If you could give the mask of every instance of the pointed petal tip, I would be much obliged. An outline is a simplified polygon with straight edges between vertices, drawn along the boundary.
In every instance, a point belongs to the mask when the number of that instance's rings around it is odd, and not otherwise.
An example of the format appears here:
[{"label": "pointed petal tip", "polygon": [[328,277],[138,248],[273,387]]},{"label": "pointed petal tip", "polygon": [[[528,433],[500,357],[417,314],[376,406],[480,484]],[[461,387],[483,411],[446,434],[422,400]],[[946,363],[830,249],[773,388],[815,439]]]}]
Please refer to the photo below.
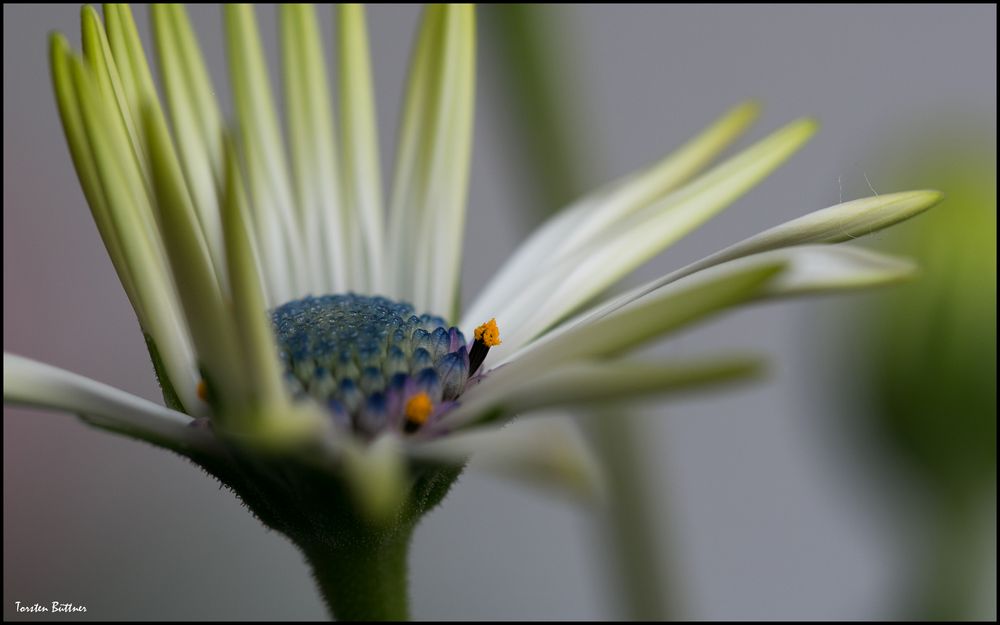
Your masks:
[{"label": "pointed petal tip", "polygon": [[755,98],[751,98],[739,103],[732,108],[729,113],[730,116],[744,120],[744,123],[750,123],[756,120],[763,110],[763,102]]},{"label": "pointed petal tip", "polygon": [[943,193],[936,190],[925,189],[905,191],[865,198],[869,201],[875,201],[874,210],[884,209],[896,216],[894,223],[911,218],[928,210],[941,202],[945,197]]},{"label": "pointed petal tip", "polygon": [[790,128],[794,128],[802,134],[803,140],[810,138],[819,131],[821,127],[821,123],[817,118],[811,117],[803,117],[794,121],[790,124]]},{"label": "pointed petal tip", "polygon": [[902,193],[910,194],[914,200],[925,205],[924,210],[928,209],[944,200],[946,196],[942,191],[931,189],[925,189],[921,190],[916,190]]},{"label": "pointed petal tip", "polygon": [[[849,201],[825,210],[833,212],[839,209],[852,219],[867,218],[869,231],[879,230],[912,218],[932,208],[944,199],[944,194],[935,190],[913,190],[867,197]],[[853,238],[867,232],[862,231],[854,234]]]},{"label": "pointed petal tip", "polygon": [[758,119],[762,110],[762,105],[758,100],[752,99],[748,99],[733,106],[724,112],[724,114],[713,124],[712,128],[726,129],[725,133],[734,139],[748,130]]},{"label": "pointed petal tip", "polygon": [[60,31],[53,30],[48,33],[49,45],[50,61],[54,63],[57,58],[63,58],[71,53],[71,48],[67,37]]},{"label": "pointed petal tip", "polygon": [[98,54],[100,49],[100,41],[106,37],[104,33],[104,23],[102,18],[93,5],[86,5],[81,8],[81,33],[84,51],[88,56],[91,54]]},{"label": "pointed petal tip", "polygon": [[86,4],[81,6],[80,10],[80,14],[81,20],[95,19],[99,20],[101,19],[96,7],[90,4]]}]

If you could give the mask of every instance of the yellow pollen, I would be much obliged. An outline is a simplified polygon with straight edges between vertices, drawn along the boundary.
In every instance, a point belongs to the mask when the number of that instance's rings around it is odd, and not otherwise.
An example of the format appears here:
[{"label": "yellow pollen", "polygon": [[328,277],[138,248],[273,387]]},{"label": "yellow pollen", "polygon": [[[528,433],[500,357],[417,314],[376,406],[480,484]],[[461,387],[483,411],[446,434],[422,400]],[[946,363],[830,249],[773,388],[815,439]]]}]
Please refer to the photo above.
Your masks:
[{"label": "yellow pollen", "polygon": [[421,392],[408,400],[405,409],[405,414],[407,421],[416,425],[421,425],[427,421],[433,410],[433,404],[430,398],[426,392]]},{"label": "yellow pollen", "polygon": [[476,328],[474,332],[474,339],[483,343],[488,347],[492,347],[501,343],[499,331],[495,318],[494,318]]},{"label": "yellow pollen", "polygon": [[198,382],[196,390],[197,395],[200,399],[207,402],[208,398],[208,390],[207,385],[204,380]]}]

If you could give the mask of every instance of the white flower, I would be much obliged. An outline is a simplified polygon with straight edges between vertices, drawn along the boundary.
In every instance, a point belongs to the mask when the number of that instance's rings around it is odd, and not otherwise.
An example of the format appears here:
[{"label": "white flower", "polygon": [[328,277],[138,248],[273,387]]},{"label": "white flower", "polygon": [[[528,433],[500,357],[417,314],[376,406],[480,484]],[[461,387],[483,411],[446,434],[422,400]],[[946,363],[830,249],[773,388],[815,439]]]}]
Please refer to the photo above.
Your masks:
[{"label": "white flower", "polygon": [[726,380],[753,373],[754,361],[722,357],[696,362],[640,362],[629,353],[686,325],[736,306],[773,298],[887,284],[910,276],[911,263],[840,243],[896,223],[931,207],[941,196],[932,190],[897,193],[843,203],[777,226],[619,296],[588,307],[590,300],[733,202],[796,151],[817,129],[813,120],[796,120],[719,164],[710,163],[746,131],[758,113],[755,104],[739,105],[671,155],[578,201],[545,223],[498,270],[462,315],[457,309],[472,132],[474,83],[474,15],[471,6],[447,5],[427,9],[414,52],[388,202],[383,200],[364,12],[357,5],[338,8],[339,116],[334,124],[322,46],[313,7],[281,7],[281,56],[287,132],[282,136],[252,7],[227,6],[225,22],[237,119],[231,128],[221,114],[185,11],[173,5],[151,9],[167,113],[163,111],[128,7],[108,6],[104,23],[92,8],[83,12],[83,56],[73,54],[63,36],[53,36],[51,52],[53,79],[71,154],[97,226],[146,336],[168,408],[20,355],[4,355],[4,401],[67,410],[93,424],[185,453],[245,495],[251,472],[232,456],[291,460],[345,479],[368,511],[390,517],[424,488],[419,466],[460,466],[475,451],[500,471],[556,478],[586,492],[596,477],[578,437],[561,424],[526,421],[501,430],[511,416],[603,399],[624,399]]}]

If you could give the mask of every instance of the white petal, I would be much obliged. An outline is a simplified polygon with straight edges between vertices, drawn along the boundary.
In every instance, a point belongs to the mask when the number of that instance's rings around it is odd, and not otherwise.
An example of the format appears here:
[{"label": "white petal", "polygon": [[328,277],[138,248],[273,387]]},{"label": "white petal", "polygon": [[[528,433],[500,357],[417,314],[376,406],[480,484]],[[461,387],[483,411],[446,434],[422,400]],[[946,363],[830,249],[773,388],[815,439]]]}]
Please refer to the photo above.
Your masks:
[{"label": "white petal", "polygon": [[108,39],[132,113],[138,131],[140,113],[143,103],[157,99],[156,89],[130,7],[125,4],[107,4],[104,8]]},{"label": "white petal", "polygon": [[222,151],[223,123],[199,46],[183,6],[162,4],[151,7],[153,28],[161,73],[180,160],[201,228],[217,275],[223,288],[227,287],[218,190],[222,187]]},{"label": "white petal", "polygon": [[813,212],[770,229],[752,237],[720,253],[718,259],[725,260],[780,247],[816,243],[837,243],[851,240],[867,235],[915,216],[929,209],[943,199],[943,193],[931,190],[918,190],[879,195],[846,202]]},{"label": "white petal", "polygon": [[146,326],[142,303],[136,288],[134,278],[113,225],[108,198],[103,189],[97,163],[92,152],[87,136],[83,117],[71,74],[71,54],[68,41],[63,35],[56,33],[50,39],[50,66],[58,108],[64,131],[77,174],[96,225],[120,280],[140,320]]},{"label": "white petal", "polygon": [[414,459],[460,465],[471,456],[470,469],[478,469],[536,486],[554,487],[586,500],[601,500],[606,488],[603,474],[579,431],[571,421],[564,418],[528,419],[512,423],[503,428],[487,429],[451,434],[430,441],[416,442],[409,446],[408,453]]},{"label": "white petal", "polygon": [[97,225],[144,330],[156,345],[172,385],[186,406],[197,406],[195,369],[188,329],[182,317],[161,241],[143,179],[142,164],[135,160],[125,128],[116,121],[113,105],[107,101],[89,68],[71,55],[64,39],[55,37],[52,46],[52,68],[60,111],[76,167]]},{"label": "white petal", "polygon": [[725,262],[768,251],[804,244],[836,243],[861,237],[910,218],[930,208],[942,199],[942,194],[936,191],[908,191],[855,200],[819,210],[769,229],[702,259],[631,290],[587,311],[572,321],[600,316],[680,279]]},{"label": "white petal", "polygon": [[[148,166],[148,155],[142,130],[142,113],[145,108],[159,109],[159,100],[153,84],[145,54],[128,7],[117,7],[108,13],[109,26],[115,26],[106,37],[95,9],[86,6],[82,12],[85,55],[88,64],[94,71],[88,76],[94,88],[94,101],[101,107],[102,134],[117,158],[123,180],[135,205],[132,211],[149,239],[156,248],[162,261],[163,251],[158,247],[157,224],[151,206],[153,200],[152,178]],[[123,40],[119,45],[123,49],[120,54],[114,51],[112,35]],[[81,101],[86,95],[78,92]],[[134,90],[134,98],[127,95]],[[87,124],[92,126],[96,123],[91,120]]]},{"label": "white petal", "polygon": [[344,154],[343,160],[345,203],[356,216],[360,235],[357,246],[363,252],[357,262],[367,270],[367,282],[370,293],[384,293],[384,220],[375,105],[371,73],[369,48],[364,8],[354,4],[340,4],[338,8],[338,27],[341,129]]},{"label": "white petal", "polygon": [[224,10],[229,62],[242,151],[245,158],[254,210],[255,224],[263,267],[275,270],[267,278],[272,301],[285,302],[307,293],[312,275],[309,270],[300,223],[294,209],[289,172],[268,78],[267,67],[260,39],[253,7],[246,5],[226,5]]},{"label": "white petal", "polygon": [[506,333],[498,355],[518,348],[631,271],[704,222],[742,195],[787,159],[815,132],[816,124],[810,120],[800,120],[785,127],[654,204],[646,207],[605,231],[602,237],[549,267],[540,269],[539,274],[523,286],[523,290],[495,312],[495,318]]},{"label": "white petal", "polygon": [[586,405],[603,401],[623,401],[686,391],[712,385],[747,379],[760,374],[761,366],[759,359],[747,357],[722,358],[693,360],[677,363],[643,362],[623,360],[571,362],[554,368],[520,384],[482,384],[482,390],[471,394],[441,422],[441,428],[452,429],[462,428],[488,416],[490,420],[499,420],[528,411],[555,406]]},{"label": "white petal", "polygon": [[391,296],[411,301],[418,310],[451,316],[458,285],[472,134],[475,32],[473,8],[466,5],[427,6],[412,64],[401,129],[390,210],[389,237]]},{"label": "white petal", "polygon": [[887,285],[908,280],[917,272],[917,265],[909,259],[890,256],[858,247],[843,245],[839,246],[804,246],[759,254],[763,258],[769,256],[777,258],[783,255],[791,256],[787,270],[776,276],[759,295],[761,300],[799,295],[809,295]]},{"label": "white petal", "polygon": [[200,367],[213,392],[223,404],[240,402],[247,396],[248,382],[243,374],[236,333],[227,303],[228,295],[223,293],[199,226],[174,148],[161,113],[148,107],[142,120],[144,133],[149,150],[161,234],[196,350]]},{"label": "white petal", "polygon": [[227,266],[231,288],[231,309],[239,339],[241,374],[248,382],[248,392],[252,397],[250,401],[263,409],[263,414],[281,413],[276,408],[288,402],[274,334],[266,312],[261,278],[253,251],[247,221],[249,213],[234,149],[227,149],[223,223]]},{"label": "white petal", "polygon": [[93,380],[53,366],[4,352],[4,402],[66,411],[94,419],[99,425],[148,441],[177,449],[194,448],[203,449],[206,443],[199,431],[190,427],[192,419],[188,416]]},{"label": "white petal", "polygon": [[[144,163],[144,152],[137,125],[136,111],[131,107],[102,23],[95,8],[91,6],[85,6],[81,12],[82,41],[85,60],[92,69],[94,77],[99,85],[106,101],[115,114],[116,120],[127,135],[131,156],[136,163]],[[146,170],[140,166],[141,174],[144,178],[143,182],[148,192],[150,185]]]},{"label": "white petal", "polygon": [[[296,199],[305,251],[313,274],[310,287],[315,294],[366,288],[366,277],[358,272],[364,268],[349,257],[349,246],[357,247],[357,235],[350,226],[354,207],[342,205],[339,176],[335,151],[335,135],[322,42],[314,6],[302,4],[282,4],[280,14],[283,73],[286,97],[286,116],[292,157]],[[354,271],[354,276],[348,276],[348,268]]]},{"label": "white petal", "polygon": [[936,191],[924,190],[887,194],[850,201],[819,210],[781,224],[751,237],[665,276],[653,284],[658,286],[720,263],[758,253],[797,245],[842,242],[859,238],[913,217],[927,210],[942,200],[943,194]]},{"label": "white petal", "polygon": [[462,398],[470,402],[480,393],[487,393],[492,384],[512,390],[564,363],[586,358],[605,358],[625,353],[691,323],[741,304],[772,298],[877,286],[901,281],[913,275],[913,265],[908,261],[847,246],[802,246],[757,254],[718,265],[653,289],[636,289],[642,294],[630,300],[616,299],[568,321],[512,356],[492,371],[483,383],[467,392]]},{"label": "white petal", "polygon": [[747,130],[757,116],[758,108],[755,103],[744,103],[729,111],[699,135],[665,158],[640,172],[616,181],[585,197],[559,212],[542,225],[516,250],[479,294],[463,319],[463,328],[472,327],[490,318],[538,272],[540,266],[548,266],[600,238],[605,229],[671,191],[694,175]]}]

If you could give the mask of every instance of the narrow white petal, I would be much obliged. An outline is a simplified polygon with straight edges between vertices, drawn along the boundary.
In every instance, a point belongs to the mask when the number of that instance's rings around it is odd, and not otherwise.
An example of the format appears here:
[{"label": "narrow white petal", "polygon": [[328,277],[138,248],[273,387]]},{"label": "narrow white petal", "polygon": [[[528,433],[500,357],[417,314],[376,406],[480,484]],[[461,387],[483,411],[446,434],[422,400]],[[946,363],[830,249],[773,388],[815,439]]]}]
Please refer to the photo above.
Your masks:
[{"label": "narrow white petal", "polygon": [[[137,279],[151,283],[147,288],[158,293],[157,301],[147,306],[155,311],[146,315],[165,318],[158,325],[168,324],[176,329],[169,333],[157,328],[144,328],[155,346],[173,388],[190,412],[202,412],[204,407],[195,391],[197,380],[194,350],[189,330],[183,318],[153,205],[155,201],[148,147],[142,125],[144,110],[150,109],[162,116],[159,99],[147,58],[130,7],[122,4],[104,5],[107,41],[114,63],[107,61],[108,67],[116,71],[122,91],[113,99],[128,129],[133,152],[137,157],[144,194],[133,191],[130,205],[124,209],[138,217],[148,237],[146,241],[130,240],[125,246],[139,245],[146,248],[144,254],[153,257]],[[121,151],[122,139],[111,136],[113,150]],[[120,188],[107,191],[108,198],[119,196],[119,201],[128,201],[120,196]],[[127,180],[137,178],[126,170],[123,174]],[[116,228],[121,228],[126,221],[115,219]],[[218,265],[214,274],[218,280]]]},{"label": "narrow white petal", "polygon": [[362,266],[350,259],[351,248],[358,245],[352,222],[351,205],[343,205],[336,155],[335,135],[322,42],[314,7],[302,4],[283,4],[280,9],[282,58],[287,110],[286,115],[292,157],[294,188],[305,252],[311,269],[310,289],[315,294],[353,290],[367,290]]},{"label": "narrow white petal", "polygon": [[690,275],[725,262],[764,252],[805,244],[837,243],[861,237],[910,218],[930,208],[943,198],[938,191],[908,191],[855,200],[819,210],[762,232],[709,256],[640,286],[595,307],[559,327],[567,327],[585,319],[597,318],[653,291]]},{"label": "narrow white petal", "polygon": [[106,4],[104,8],[108,38],[122,81],[138,131],[141,107],[144,102],[156,99],[156,89],[131,10],[127,4]]},{"label": "narrow white petal", "polygon": [[816,211],[784,223],[746,239],[684,269],[685,275],[716,264],[757,253],[797,245],[825,243],[837,243],[857,239],[920,214],[940,202],[943,196],[940,192],[929,190],[920,190],[887,194],[850,201]]},{"label": "narrow white petal", "polygon": [[173,386],[186,407],[197,406],[195,367],[188,329],[181,313],[158,231],[140,171],[142,166],[134,160],[123,125],[112,119],[114,107],[108,103],[89,68],[82,61],[71,56],[65,43],[54,40],[52,64],[61,115],[77,168],[98,227],[117,267],[124,270],[120,275],[143,327],[155,343]]},{"label": "narrow white petal", "polygon": [[389,239],[391,295],[412,301],[416,308],[451,316],[458,285],[472,134],[475,32],[473,8],[465,4],[427,7],[413,59],[401,128],[390,210]]},{"label": "narrow white petal", "polygon": [[247,169],[263,267],[285,269],[268,275],[268,285],[274,301],[284,302],[307,293],[309,286],[309,271],[300,221],[296,215],[284,147],[275,111],[265,60],[253,7],[246,5],[225,5],[225,22],[230,69],[242,148]]},{"label": "narrow white petal", "polygon": [[[81,13],[82,39],[84,57],[90,67],[106,101],[116,113],[116,120],[127,135],[133,160],[138,163],[143,163],[145,158],[134,109],[131,107],[102,23],[95,7],[85,6]],[[150,189],[150,181],[144,168],[140,166],[141,173],[144,178],[144,185],[148,193]]]},{"label": "narrow white petal", "polygon": [[676,363],[644,362],[626,360],[592,361],[577,361],[559,365],[520,383],[493,383],[488,379],[443,420],[440,427],[446,429],[458,429],[487,418],[501,421],[511,416],[548,407],[580,405],[585,406],[602,401],[625,401],[645,398],[652,395],[673,394],[712,385],[750,378],[760,373],[761,365],[758,359],[747,357],[729,357],[710,359],[698,359]]},{"label": "narrow white petal", "polygon": [[784,255],[789,258],[788,269],[777,276],[759,295],[760,299],[781,298],[791,296],[820,294],[837,291],[867,288],[903,282],[917,274],[918,266],[911,260],[887,255],[858,247],[842,245],[838,246],[805,246],[763,253],[758,256],[779,258]]},{"label": "narrow white petal", "polygon": [[799,120],[780,130],[659,201],[641,210],[607,230],[600,239],[561,260],[525,284],[522,291],[494,313],[498,323],[507,330],[501,352],[509,352],[524,344],[637,267],[732,203],[786,160],[815,132],[816,124],[810,120]]},{"label": "narrow white petal", "polygon": [[595,315],[578,318],[551,332],[513,355],[504,362],[488,371],[484,380],[462,394],[462,406],[442,420],[442,427],[452,427],[453,423],[480,419],[499,400],[564,365],[584,360],[615,357],[653,341],[668,333],[754,298],[785,266],[784,259],[767,259],[758,262],[732,267],[726,265],[700,273],[667,286],[636,301],[600,316]]},{"label": "narrow white petal", "polygon": [[451,429],[491,416],[553,403],[573,402],[574,394],[583,399],[593,399],[592,393],[640,392],[663,383],[668,386],[671,375],[680,381],[697,379],[697,376],[685,378],[682,370],[631,369],[627,366],[601,374],[600,365],[580,364],[580,360],[609,358],[624,354],[679,328],[741,304],[770,299],[879,286],[906,280],[915,272],[912,262],[849,246],[812,245],[770,251],[724,263],[651,290],[630,301],[617,301],[569,321],[489,372],[485,379],[462,396],[462,405],[444,418],[438,428]]},{"label": "narrow white petal", "polygon": [[80,375],[30,359],[4,352],[4,402],[60,410],[95,419],[101,426],[123,432],[138,438],[173,448],[181,449],[204,445],[203,436],[189,426],[193,422],[189,416]]},{"label": "narrow white petal", "polygon": [[463,317],[463,327],[472,327],[491,317],[537,273],[540,266],[548,266],[600,238],[606,229],[671,191],[697,173],[728,146],[745,132],[757,117],[758,105],[748,102],[733,108],[700,134],[660,161],[637,173],[618,180],[583,198],[555,215],[536,230],[514,253],[492,278]]},{"label": "narrow white petal", "polygon": [[261,414],[267,415],[288,401],[275,339],[266,310],[262,286],[262,278],[258,270],[247,223],[249,211],[234,149],[227,152],[223,223],[228,274],[231,287],[231,309],[239,339],[241,374],[247,381],[252,404],[263,408]]},{"label": "narrow white petal", "polygon": [[219,200],[219,192],[222,183],[221,158],[223,123],[197,40],[192,31],[185,9],[179,5],[155,5],[151,8],[153,28],[161,73],[181,164],[207,247],[222,288],[227,289]]},{"label": "narrow white petal", "polygon": [[353,4],[340,4],[338,8],[338,27],[341,129],[344,154],[343,160],[345,203],[357,218],[360,236],[357,246],[363,253],[354,259],[367,269],[367,277],[370,293],[384,293],[384,267],[385,232],[374,93],[371,74],[369,47],[364,6]]},{"label": "narrow white petal", "polygon": [[248,382],[242,372],[243,362],[239,355],[238,341],[227,304],[228,296],[222,292],[193,207],[174,148],[161,113],[153,108],[144,110],[143,128],[150,154],[154,185],[157,197],[156,206],[163,239],[203,375],[222,406],[232,403],[239,404],[247,394]]},{"label": "narrow white petal", "polygon": [[615,298],[566,322],[504,361],[518,366],[503,367],[498,374],[509,369],[539,373],[535,368],[579,357],[604,357],[621,353],[685,324],[743,303],[800,294],[829,292],[890,284],[909,278],[915,270],[911,261],[848,246],[810,245],[769,251],[722,263],[665,284],[655,280],[624,297]]},{"label": "narrow white petal", "polygon": [[603,473],[579,431],[568,418],[521,419],[502,428],[486,429],[457,433],[432,440],[417,442],[409,446],[408,453],[413,459],[450,464],[461,465],[471,457],[470,469],[478,469],[534,486],[553,487],[587,501],[602,499],[606,489]]},{"label": "narrow white petal", "polygon": [[428,219],[423,223],[432,256],[429,271],[418,275],[418,280],[425,277],[429,282],[427,310],[438,312],[457,322],[457,301],[461,276],[461,263],[473,135],[475,83],[475,14],[472,5],[459,5],[452,9],[447,26],[449,41],[445,44],[444,54],[453,68],[448,68],[445,80],[449,86],[442,94],[442,99],[452,101],[441,111],[433,143],[435,147],[434,162],[426,202]]},{"label": "narrow white petal", "polygon": [[421,155],[422,129],[426,123],[430,84],[431,66],[444,12],[439,7],[429,6],[424,9],[421,26],[411,58],[407,90],[400,122],[395,159],[395,168],[388,214],[388,252],[390,261],[387,273],[387,295],[397,299],[413,302],[414,296],[413,284],[415,277],[413,263],[417,247],[414,233],[418,232],[421,216],[417,199],[422,193]]},{"label": "narrow white petal", "polygon": [[423,208],[420,199],[424,194],[426,174],[425,135],[431,114],[434,65],[439,55],[438,48],[443,33],[444,7],[432,5],[425,7],[419,33],[411,59],[407,88],[398,134],[394,176],[391,191],[388,220],[388,239],[390,262],[387,275],[389,296],[414,303],[416,271],[415,262],[419,247]]},{"label": "narrow white petal", "polygon": [[143,327],[148,325],[136,284],[112,221],[109,200],[103,189],[97,163],[91,150],[70,69],[71,54],[68,42],[63,35],[57,33],[50,38],[50,54],[51,72],[60,116],[72,159],[83,191],[100,235],[121,282]]},{"label": "narrow white petal", "polygon": [[252,220],[258,252],[265,279],[268,300],[272,306],[280,305],[296,298],[298,290],[293,261],[289,255],[286,231],[282,226],[280,214],[269,202],[269,193],[259,149],[251,142],[243,141],[241,148],[250,189],[252,209]]}]

